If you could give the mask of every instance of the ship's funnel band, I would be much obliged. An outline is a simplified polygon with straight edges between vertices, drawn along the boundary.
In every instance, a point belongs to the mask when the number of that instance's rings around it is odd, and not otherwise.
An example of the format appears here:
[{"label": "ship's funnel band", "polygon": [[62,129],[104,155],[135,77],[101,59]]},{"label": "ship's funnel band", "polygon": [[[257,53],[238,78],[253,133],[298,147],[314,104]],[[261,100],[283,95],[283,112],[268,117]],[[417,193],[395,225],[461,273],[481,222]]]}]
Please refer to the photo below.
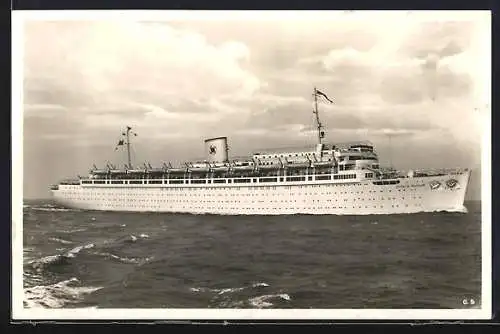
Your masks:
[{"label": "ship's funnel band", "polygon": [[213,138],[205,140],[205,150],[208,162],[228,162],[228,154],[227,137],[216,137],[218,138]]}]

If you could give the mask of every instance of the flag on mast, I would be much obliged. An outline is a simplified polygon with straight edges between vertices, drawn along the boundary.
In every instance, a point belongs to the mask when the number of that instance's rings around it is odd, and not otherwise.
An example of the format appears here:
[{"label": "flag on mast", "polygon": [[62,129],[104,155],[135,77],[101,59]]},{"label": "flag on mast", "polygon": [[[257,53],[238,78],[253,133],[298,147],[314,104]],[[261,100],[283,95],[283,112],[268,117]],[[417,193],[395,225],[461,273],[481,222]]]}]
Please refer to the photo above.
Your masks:
[{"label": "flag on mast", "polygon": [[122,139],[121,138],[118,142],[118,143],[115,148],[115,151],[118,150],[118,146],[123,146],[124,144],[124,140]]},{"label": "flag on mast", "polygon": [[317,95],[319,95],[323,97],[331,103],[334,103],[326,94],[322,92],[317,89],[315,89]]}]

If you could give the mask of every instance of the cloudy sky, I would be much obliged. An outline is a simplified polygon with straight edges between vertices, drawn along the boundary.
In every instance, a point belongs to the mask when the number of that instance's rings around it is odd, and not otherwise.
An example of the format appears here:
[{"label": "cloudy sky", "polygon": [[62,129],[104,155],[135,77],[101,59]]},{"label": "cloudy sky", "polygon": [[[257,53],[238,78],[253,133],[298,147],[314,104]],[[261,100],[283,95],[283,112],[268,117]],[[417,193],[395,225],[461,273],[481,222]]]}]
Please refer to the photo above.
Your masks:
[{"label": "cloudy sky", "polygon": [[26,20],[24,24],[23,99],[24,198],[48,197],[47,186],[63,178],[87,174],[93,163],[103,167],[107,160],[120,166],[126,162],[124,150],[115,151],[115,146],[125,126],[130,125],[139,134],[134,139],[133,159],[138,165],[148,160],[154,166],[169,161],[178,162],[203,157],[203,138],[228,135],[231,155],[243,155],[259,148],[314,145],[316,141],[311,95],[314,85],[335,100],[334,105],[320,104],[320,114],[326,129],[327,142],[370,140],[375,144],[382,163],[404,169],[432,167],[472,167],[476,173],[468,197],[478,198],[482,122],[489,113],[490,85],[490,62],[489,15],[426,15],[402,12],[325,12],[295,15],[233,15],[229,14],[178,16],[156,14],[154,18],[134,16],[111,21],[102,16],[92,19]]}]

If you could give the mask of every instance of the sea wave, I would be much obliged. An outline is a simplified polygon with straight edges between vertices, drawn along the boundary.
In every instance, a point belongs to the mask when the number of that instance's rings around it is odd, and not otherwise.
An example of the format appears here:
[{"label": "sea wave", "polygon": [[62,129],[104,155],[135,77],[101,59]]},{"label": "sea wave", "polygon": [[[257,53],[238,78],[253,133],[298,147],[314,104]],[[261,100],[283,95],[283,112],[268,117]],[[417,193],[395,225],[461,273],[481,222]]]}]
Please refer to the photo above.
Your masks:
[{"label": "sea wave", "polygon": [[24,247],[23,250],[23,262],[29,262],[33,260],[35,258],[36,254],[35,249],[32,247]]},{"label": "sea wave", "polygon": [[65,253],[53,255],[46,256],[38,259],[33,260],[29,262],[32,268],[39,272],[42,271],[48,267],[56,265],[62,265],[68,263],[69,259],[74,258],[78,254],[84,249],[94,248],[93,242],[88,244],[76,247]]},{"label": "sea wave", "polygon": [[250,286],[239,287],[231,288],[215,288],[197,287],[193,287],[189,289],[192,292],[210,292],[215,293],[219,295],[236,292],[242,291],[246,289],[264,287],[269,287],[270,285],[264,282],[257,282],[259,283],[255,283]]},{"label": "sea wave", "polygon": [[154,257],[139,258],[135,258],[121,257],[117,255],[107,252],[96,252],[92,253],[92,254],[100,256],[117,260],[120,262],[124,263],[135,264],[142,264],[140,265],[150,262],[153,258]]},{"label": "sea wave", "polygon": [[218,289],[214,289],[214,291],[218,293],[220,295],[227,293],[231,293],[241,291],[245,289],[246,288],[243,287],[239,288],[232,288]]},{"label": "sea wave", "polygon": [[[122,238],[117,239],[116,241],[127,243],[133,243],[137,241],[138,240],[138,237],[137,236],[132,234],[132,235],[127,236]],[[139,236],[139,238],[144,239],[150,238],[149,237],[149,235],[145,234],[146,233],[141,233]]]},{"label": "sea wave", "polygon": [[137,241],[137,237],[134,235],[129,235],[127,236],[113,240],[116,242],[129,243],[133,243]]},{"label": "sea wave", "polygon": [[24,289],[24,298],[23,303],[25,308],[60,308],[68,304],[75,303],[81,300],[85,296],[103,288],[104,287],[78,286],[80,282],[75,276],[73,278],[55,283],[50,285],[39,285]]},{"label": "sea wave", "polygon": [[279,299],[287,301],[291,301],[291,297],[287,294],[271,294],[269,295],[264,295],[251,298],[248,300],[250,304],[251,305],[258,308],[262,308],[274,306],[272,305],[274,304],[269,301]]},{"label": "sea wave", "polygon": [[96,246],[92,243],[90,243],[85,245],[76,247],[71,250],[64,255],[70,258],[74,258],[81,250],[85,249],[89,249],[94,247]]},{"label": "sea wave", "polygon": [[51,241],[58,242],[64,244],[71,244],[74,242],[66,240],[60,238],[52,237],[48,239]]},{"label": "sea wave", "polygon": [[79,232],[87,231],[87,228],[79,228],[79,229],[63,230],[56,230],[56,232],[61,233],[69,234]]},{"label": "sea wave", "polygon": [[[255,296],[255,291],[263,291],[254,289],[271,287],[268,283],[262,282],[258,282],[248,286],[231,288],[210,288],[198,287],[190,288],[190,292],[195,292],[210,293],[215,294],[210,301],[217,307],[225,307],[238,308],[248,306],[256,308],[262,308],[271,307],[278,301],[290,301],[291,299],[290,295],[286,293],[269,293]],[[242,295],[236,293],[241,291],[247,291]],[[249,294],[253,294],[255,297],[249,297]]]},{"label": "sea wave", "polygon": [[251,286],[256,287],[269,287],[270,285],[264,282],[258,282],[260,283],[255,283]]},{"label": "sea wave", "polygon": [[40,275],[34,273],[28,272],[23,272],[23,285],[32,286],[39,283],[43,282],[43,277]]},{"label": "sea wave", "polygon": [[46,256],[42,258],[33,260],[29,262],[29,263],[35,271],[40,272],[42,271],[48,267],[56,265],[61,265],[67,263],[67,259],[64,255],[58,254],[56,255],[52,255]]}]

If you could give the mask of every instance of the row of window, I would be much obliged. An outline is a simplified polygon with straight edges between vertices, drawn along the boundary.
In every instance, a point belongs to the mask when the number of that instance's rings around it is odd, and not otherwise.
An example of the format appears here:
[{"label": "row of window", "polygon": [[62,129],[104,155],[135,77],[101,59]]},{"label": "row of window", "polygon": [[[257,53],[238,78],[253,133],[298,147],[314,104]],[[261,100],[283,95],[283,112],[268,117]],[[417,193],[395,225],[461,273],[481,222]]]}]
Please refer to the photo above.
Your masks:
[{"label": "row of window", "polygon": [[356,174],[345,174],[343,175],[334,175],[334,180],[353,179],[357,178],[356,177]]},{"label": "row of window", "polygon": [[[117,200],[121,201],[128,200],[143,200],[141,201],[154,200],[160,198],[173,198],[188,197],[197,201],[195,198],[204,198],[221,197],[230,198],[261,197],[259,198],[266,197],[266,201],[273,201],[268,198],[274,198],[279,197],[286,198],[298,196],[310,196],[310,198],[314,198],[317,196],[332,196],[354,194],[362,195],[365,193],[343,192],[301,193],[289,193],[273,194],[270,196],[267,194],[252,193],[242,194],[218,194],[212,193],[204,194],[168,193],[164,194],[160,197],[156,194],[143,194],[127,193],[113,194],[112,197],[103,193],[77,193],[69,192],[65,194],[70,198],[73,198],[91,200]],[[397,200],[397,197],[390,197],[385,198],[383,196],[379,198],[373,197],[339,197],[345,201],[351,200],[356,201],[356,199],[361,201],[368,200]],[[408,199],[422,199],[422,196],[412,196],[408,195]],[[404,201],[406,197],[402,196],[399,199]],[[320,199],[325,201],[325,198]],[[334,198],[335,201],[339,200]]]},{"label": "row of window", "polygon": [[[195,202],[210,203],[212,202],[239,203],[242,201],[233,199],[219,200],[201,200],[192,198],[188,199],[169,199],[168,197],[173,196],[171,194],[166,197],[168,198],[158,199],[132,198],[116,197],[112,199],[108,199],[105,197],[82,197],[78,196],[77,199],[90,200],[107,200],[111,202],[161,202],[161,201],[189,203],[191,202]],[[360,198],[353,198],[352,201],[374,201],[379,200],[386,201],[384,200],[392,201],[399,200],[395,197],[368,198]],[[252,200],[251,199],[251,203],[277,202],[285,203],[288,202],[297,202],[297,200],[289,200],[285,199],[277,200],[267,199],[265,200]],[[308,199],[313,202],[317,202],[328,201],[328,202],[341,200],[346,201],[350,200],[347,198],[335,198],[331,199]],[[422,199],[422,196],[413,196],[412,200]],[[304,199],[301,201],[305,202],[308,200]],[[177,195],[173,198],[179,198]],[[404,196],[401,200],[405,200]],[[245,200],[242,202],[250,202]],[[197,196],[200,197],[206,197],[204,196]],[[214,196],[207,196],[210,197],[216,197]]]},{"label": "row of window", "polygon": [[[303,185],[285,186],[270,186],[248,187],[192,187],[173,187],[151,188],[138,189],[130,187],[110,188],[91,188],[87,190],[94,194],[94,192],[100,192],[104,194],[119,194],[124,193],[135,196],[156,196],[158,191],[165,192],[206,192],[211,191],[222,194],[228,191],[239,191],[244,190],[248,192],[253,192],[266,194],[266,191],[280,189],[288,190],[295,189],[300,192],[300,189],[320,188],[327,189],[336,188],[338,187],[345,188],[345,187],[354,189],[359,186],[362,189],[370,184],[356,183],[340,183],[338,184],[314,185],[301,186]],[[382,192],[390,192],[397,190],[390,187],[378,190],[366,190],[339,192],[339,194],[345,194],[354,193],[358,194]],[[397,192],[413,192],[418,190],[416,188],[407,186],[398,186]],[[69,190],[62,190],[63,193],[68,194],[80,194],[81,190],[76,187],[75,191]],[[391,181],[375,181],[384,184]],[[322,194],[316,191],[309,194]],[[278,194],[271,193],[268,195],[276,195]]]},{"label": "row of window", "polygon": [[[224,179],[216,179],[212,180],[208,179],[192,179],[188,180],[182,179],[149,180],[81,180],[82,184],[112,184],[116,185],[121,184],[132,184],[136,185],[149,184],[210,184],[213,182],[214,184],[235,183],[253,183],[286,182],[314,181],[312,176],[286,176],[288,177],[254,178],[246,178]],[[343,174],[341,175],[333,175],[334,180],[356,179],[356,174]],[[319,181],[332,180],[332,175],[316,175],[315,180]]]},{"label": "row of window", "polygon": [[[265,159],[268,158],[270,159],[275,158],[280,158],[305,156],[312,157],[313,155],[314,154],[306,153],[297,153],[293,154],[283,154],[267,155],[256,155],[263,158]],[[349,160],[353,161],[360,160],[377,160],[377,158],[376,157],[358,156],[350,155],[352,156],[347,156]],[[371,150],[363,150],[363,152],[371,152]]]},{"label": "row of window", "polygon": [[304,156],[313,157],[314,155],[314,153],[309,152],[305,153],[301,152],[302,153],[294,153],[274,154],[264,155],[258,154],[254,154],[256,157],[264,159],[281,158],[291,157],[296,156],[294,157]]},{"label": "row of window", "polygon": [[[366,208],[364,209],[373,208],[378,208],[383,209],[385,205],[355,205],[349,206],[343,205],[345,206],[315,206],[295,207],[291,206],[285,207],[281,206],[275,207],[243,207],[245,208],[238,207],[237,210],[250,210],[254,211],[273,210],[312,210],[345,209],[352,208],[357,209]],[[154,206],[148,205],[134,204],[133,208],[140,208],[148,210],[156,209],[185,210],[217,210],[237,209],[223,206],[185,206],[171,205],[167,206],[158,204]],[[96,205],[102,208],[111,208],[120,209],[122,205],[115,203],[100,203]],[[392,204],[391,208],[408,207],[411,205],[409,204]],[[421,207],[420,203],[415,203],[410,206]]]},{"label": "row of window", "polygon": [[[343,192],[339,192],[339,194],[345,194],[354,193],[358,194],[397,191],[391,187],[378,190],[361,190],[371,184],[361,183],[338,183],[339,184],[303,185],[271,186],[247,187],[175,187],[147,188],[139,189],[131,187],[109,188],[89,188],[84,191],[90,191],[92,195],[98,192],[105,194],[119,194],[124,193],[135,196],[157,196],[158,191],[165,192],[207,192],[224,193],[228,191],[242,191],[261,193],[265,195],[267,190],[275,190],[279,189],[290,190],[295,189],[301,193],[301,189],[319,189],[346,188],[356,189],[360,186],[359,191]],[[405,185],[400,185],[396,187],[398,192],[414,192],[419,189]],[[65,194],[81,194],[81,188],[77,187],[73,187],[62,191]],[[374,181],[386,184],[391,181]],[[322,194],[317,191],[309,194]],[[424,186],[424,184],[419,184],[415,186]],[[269,195],[278,195],[272,193]]]},{"label": "row of window", "polygon": [[[342,195],[365,195],[365,197],[374,195],[377,191],[371,191],[367,192],[361,191],[339,191],[303,192],[284,192],[278,193],[256,192],[236,193],[214,192],[199,192],[191,193],[174,191],[176,192],[162,192],[161,196],[173,196],[180,197],[178,196],[201,197],[222,196],[241,197],[262,196],[266,197],[293,196],[317,196]],[[77,196],[84,195],[96,197],[102,196],[139,197],[150,198],[160,196],[157,192],[141,192],[139,193],[131,191],[110,192],[99,192],[95,191],[85,192],[81,192],[65,191],[64,194]],[[400,199],[404,199],[404,194],[400,194],[403,195]],[[389,189],[388,193],[393,193]]]},{"label": "row of window", "polygon": [[376,157],[372,157],[356,156],[348,156],[348,160],[350,161],[365,160],[377,160],[377,158]]},{"label": "row of window", "polygon": [[398,184],[401,182],[398,180],[387,180],[383,181],[374,181],[373,184],[378,185],[393,185]]}]

